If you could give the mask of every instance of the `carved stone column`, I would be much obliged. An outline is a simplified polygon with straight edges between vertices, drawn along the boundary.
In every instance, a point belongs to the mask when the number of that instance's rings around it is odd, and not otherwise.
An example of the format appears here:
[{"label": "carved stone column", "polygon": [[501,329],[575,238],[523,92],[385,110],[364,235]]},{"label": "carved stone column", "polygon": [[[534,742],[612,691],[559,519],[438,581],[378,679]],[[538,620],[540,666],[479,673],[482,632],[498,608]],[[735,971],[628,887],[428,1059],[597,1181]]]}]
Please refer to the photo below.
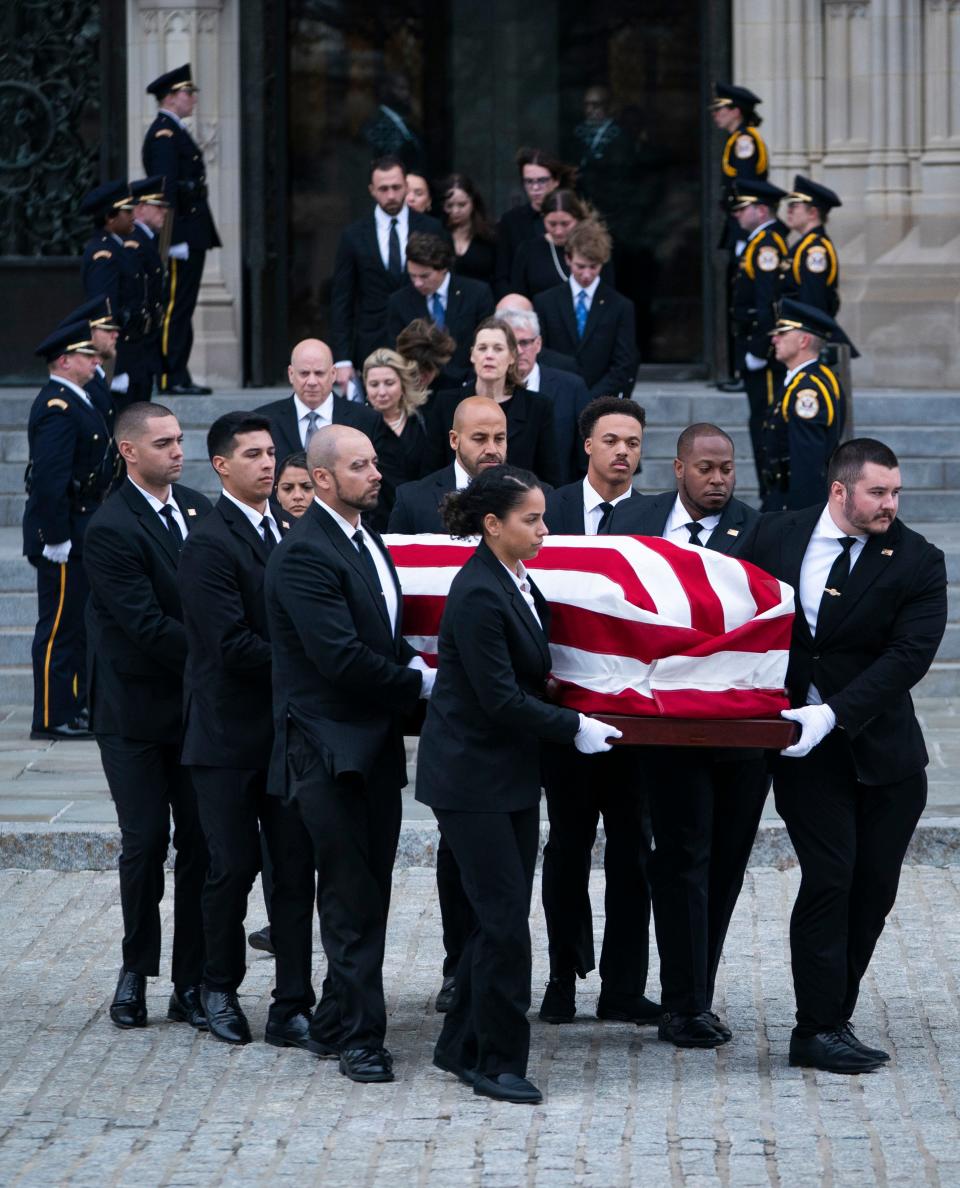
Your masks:
[{"label": "carved stone column", "polygon": [[[960,0],[926,0],[923,21],[923,49],[924,59],[923,148],[919,164],[919,192],[916,203],[920,220],[920,242],[924,248],[941,248],[960,235],[960,71],[956,68],[960,58]],[[954,245],[953,258],[959,253]]]},{"label": "carved stone column", "polygon": [[200,92],[197,107],[191,122],[193,135],[205,153],[210,206],[224,246],[208,253],[194,323],[194,343],[189,364],[194,379],[218,387],[239,387],[242,381],[241,319],[241,253],[238,0],[127,0],[128,56],[128,155],[130,176],[142,174],[141,149],[143,137],[156,112],[156,101],[144,91],[147,83],[164,72],[189,61]]}]

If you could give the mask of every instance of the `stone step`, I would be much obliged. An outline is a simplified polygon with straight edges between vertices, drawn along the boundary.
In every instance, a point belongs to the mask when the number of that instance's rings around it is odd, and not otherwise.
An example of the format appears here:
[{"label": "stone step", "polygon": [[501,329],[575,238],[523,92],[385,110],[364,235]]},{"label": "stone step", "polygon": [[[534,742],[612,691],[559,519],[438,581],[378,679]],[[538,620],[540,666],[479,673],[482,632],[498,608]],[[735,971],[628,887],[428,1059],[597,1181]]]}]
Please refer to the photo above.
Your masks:
[{"label": "stone step", "polygon": [[0,697],[5,705],[31,705],[33,701],[33,676],[31,664],[27,663],[20,665],[0,664]]},{"label": "stone step", "polygon": [[33,636],[33,626],[19,628],[9,627],[0,628],[0,669],[11,666],[29,666],[31,662],[31,647]]}]

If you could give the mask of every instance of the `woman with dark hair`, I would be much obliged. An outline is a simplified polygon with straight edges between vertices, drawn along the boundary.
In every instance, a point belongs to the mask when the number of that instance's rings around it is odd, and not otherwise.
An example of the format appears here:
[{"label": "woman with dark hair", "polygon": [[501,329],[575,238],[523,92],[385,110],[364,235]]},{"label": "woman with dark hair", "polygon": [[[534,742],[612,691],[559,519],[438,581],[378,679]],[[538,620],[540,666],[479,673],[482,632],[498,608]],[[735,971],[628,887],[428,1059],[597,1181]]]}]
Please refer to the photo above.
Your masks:
[{"label": "woman with dark hair", "polygon": [[474,394],[493,398],[502,408],[506,418],[508,431],[508,456],[517,465],[534,471],[540,480],[555,486],[563,482],[564,474],[559,459],[551,398],[525,389],[518,368],[519,351],[513,330],[508,323],[495,316],[481,321],[475,332],[470,357],[476,380],[460,388],[441,391],[434,397],[427,416],[427,445],[424,456],[424,475],[440,469],[452,460],[449,438],[457,405],[466,397]]},{"label": "woman with dark hair", "polygon": [[309,473],[305,451],[299,451],[287,456],[280,464],[276,474],[274,493],[274,498],[283,512],[296,518],[302,516],[309,506],[314,496],[313,484]]},{"label": "woman with dark hair", "polygon": [[527,202],[504,212],[497,226],[497,254],[495,278],[495,293],[498,298],[508,293],[513,262],[517,250],[523,241],[543,234],[541,208],[544,200],[550,192],[560,187],[573,190],[576,178],[576,169],[538,148],[521,148],[515,156]]},{"label": "woman with dark hair", "polygon": [[528,920],[539,837],[540,763],[538,740],[571,743],[587,755],[608,750],[620,732],[600,721],[543,700],[550,667],[548,605],[522,564],[537,555],[546,536],[544,492],[534,474],[508,464],[481,471],[467,489],[447,495],[442,512],[449,533],[462,538],[482,536],[476,551],[452,581],[440,628],[438,673],[420,739],[416,799],[432,808],[440,829],[455,858],[475,920],[457,967],[454,998],[435,1048],[433,1064],[473,1086],[474,1093],[517,1104],[540,1103],[543,1094],[526,1077],[529,1043],[531,952]]},{"label": "woman with dark hair", "polygon": [[444,224],[452,238],[455,254],[454,272],[459,275],[479,280],[492,286],[496,259],[495,234],[488,218],[482,197],[470,178],[463,173],[454,173],[436,184],[437,192],[441,195]]},{"label": "woman with dark hair", "polygon": [[[570,272],[565,253],[565,244],[572,231],[584,220],[600,221],[591,205],[570,189],[556,189],[547,195],[541,207],[544,235],[522,241],[519,245],[513,261],[510,284],[511,291],[521,293],[532,299],[538,294],[568,280]],[[608,262],[601,271],[602,279],[613,286],[613,264]]]}]

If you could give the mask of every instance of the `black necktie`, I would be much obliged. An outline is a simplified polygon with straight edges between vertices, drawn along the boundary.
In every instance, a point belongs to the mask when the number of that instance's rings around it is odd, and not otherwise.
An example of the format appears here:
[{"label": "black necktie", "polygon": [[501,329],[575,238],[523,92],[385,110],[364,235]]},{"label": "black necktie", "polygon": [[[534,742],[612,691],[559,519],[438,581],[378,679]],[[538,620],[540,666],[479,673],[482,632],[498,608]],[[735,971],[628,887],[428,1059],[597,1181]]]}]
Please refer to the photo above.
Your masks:
[{"label": "black necktie", "polygon": [[373,582],[375,588],[383,594],[380,576],[374,560],[365,542],[363,533],[359,528],[354,534],[352,538],[357,547],[361,561],[365,566]]},{"label": "black necktie", "polygon": [[602,534],[607,525],[614,509],[613,504],[603,501],[598,506],[602,513],[597,529],[597,534]]},{"label": "black necktie", "polygon": [[265,550],[268,555],[273,552],[276,542],[270,523],[269,517],[264,516],[260,523],[260,528],[263,535],[263,539]]},{"label": "black necktie", "polygon": [[402,274],[402,266],[399,236],[397,228],[398,219],[394,216],[391,220],[388,244],[388,272],[399,278]]},{"label": "black necktie", "polygon": [[835,559],[829,573],[819,606],[816,627],[816,634],[821,635],[832,626],[842,607],[842,592],[850,572],[850,551],[857,538],[847,536],[839,538],[838,543],[841,547],[841,551]]},{"label": "black necktie", "polygon": [[164,520],[175,546],[176,551],[179,553],[182,547],[183,541],[183,535],[177,522],[174,516],[174,508],[170,505],[166,503],[158,512]]},{"label": "black necktie", "polygon": [[702,543],[699,538],[700,534],[703,529],[703,525],[699,522],[695,521],[690,521],[682,526],[688,530],[689,535],[689,539],[688,543],[701,547],[703,547]]}]

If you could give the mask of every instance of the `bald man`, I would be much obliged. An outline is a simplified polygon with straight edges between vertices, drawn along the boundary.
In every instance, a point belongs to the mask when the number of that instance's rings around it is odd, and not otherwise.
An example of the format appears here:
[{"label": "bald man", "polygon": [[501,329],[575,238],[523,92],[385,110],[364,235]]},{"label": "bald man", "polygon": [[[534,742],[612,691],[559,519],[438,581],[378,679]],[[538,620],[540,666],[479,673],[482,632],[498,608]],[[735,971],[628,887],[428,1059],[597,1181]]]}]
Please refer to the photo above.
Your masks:
[{"label": "bald man", "polygon": [[380,497],[375,507],[364,513],[372,526],[382,532],[394,501],[395,491],[403,476],[403,460],[397,437],[387,429],[381,417],[368,407],[335,395],[333,391],[335,372],[333,357],[329,345],[317,339],[304,339],[293,348],[288,369],[288,379],[293,390],[291,396],[260,406],[255,411],[270,418],[278,468],[287,457],[306,448],[317,430],[328,425],[349,425],[361,431],[373,442],[382,476]]},{"label": "bald man", "polygon": [[[320,1057],[337,1057],[342,1074],[361,1083],[393,1080],[392,1059],[384,1044],[386,1025],[382,968],[392,873],[401,820],[401,789],[407,781],[401,721],[432,688],[434,674],[402,638],[402,596],[394,567],[379,537],[362,523],[361,516],[377,506],[382,481],[373,444],[365,434],[346,425],[319,428],[309,441],[307,462],[315,492],[314,502],[273,551],[265,577],[265,598],[273,656],[274,747],[268,784],[271,793],[288,798],[303,824],[317,873],[321,937],[328,964],[321,1000],[311,1020],[308,1048]],[[309,951],[301,977],[306,998],[311,999]]]}]

